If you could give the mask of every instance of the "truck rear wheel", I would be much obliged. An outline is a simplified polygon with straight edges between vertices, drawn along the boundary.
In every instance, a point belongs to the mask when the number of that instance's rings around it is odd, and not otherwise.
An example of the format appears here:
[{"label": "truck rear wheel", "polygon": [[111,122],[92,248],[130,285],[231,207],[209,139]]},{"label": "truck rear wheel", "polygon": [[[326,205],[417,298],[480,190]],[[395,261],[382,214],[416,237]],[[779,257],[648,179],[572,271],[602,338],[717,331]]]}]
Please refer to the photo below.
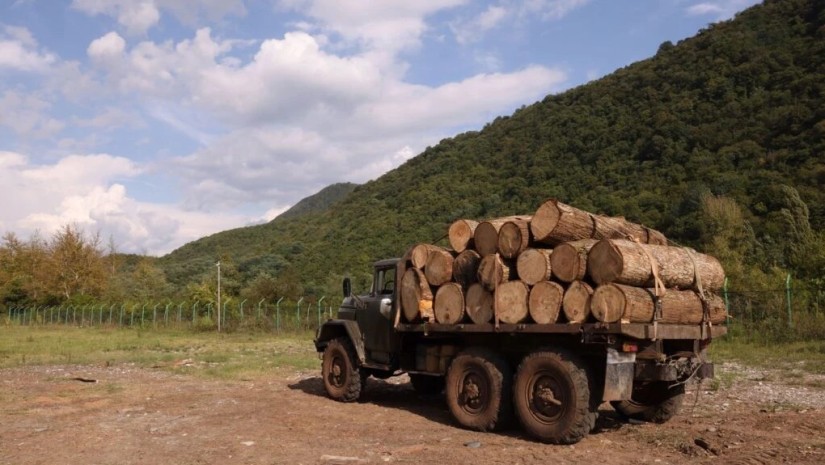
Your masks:
[{"label": "truck rear wheel", "polygon": [[684,384],[671,387],[665,382],[650,382],[635,384],[630,400],[614,401],[610,403],[621,415],[632,419],[656,423],[663,423],[669,420],[678,413],[684,398],[685,391]]},{"label": "truck rear wheel", "polygon": [[453,416],[459,424],[467,428],[480,431],[487,431],[505,426],[512,418],[511,391],[512,372],[507,361],[497,354],[488,350],[477,348],[463,351],[452,362],[447,373],[445,389],[448,406]]},{"label": "truck rear wheel", "polygon": [[350,342],[344,338],[330,340],[323,353],[322,368],[322,374],[325,390],[331,398],[344,402],[351,402],[357,400],[361,395],[365,376],[361,376],[356,361],[356,354]]},{"label": "truck rear wheel", "polygon": [[514,404],[518,418],[527,433],[543,442],[562,444],[571,444],[579,441],[593,429],[597,415],[598,404],[591,399],[588,375],[585,365],[573,357],[551,351],[538,351],[526,356],[521,363],[516,374],[514,386]]}]

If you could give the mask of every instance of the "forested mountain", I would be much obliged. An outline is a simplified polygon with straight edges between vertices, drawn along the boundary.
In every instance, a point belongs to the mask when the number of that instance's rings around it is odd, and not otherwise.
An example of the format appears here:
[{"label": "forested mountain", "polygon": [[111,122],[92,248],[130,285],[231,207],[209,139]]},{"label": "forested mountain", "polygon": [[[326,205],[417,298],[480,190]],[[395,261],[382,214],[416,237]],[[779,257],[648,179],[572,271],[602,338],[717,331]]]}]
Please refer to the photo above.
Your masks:
[{"label": "forested mountain", "polygon": [[273,221],[283,221],[284,219],[298,217],[310,213],[315,213],[324,211],[343,199],[357,187],[357,184],[351,183],[337,183],[326,187],[314,194],[301,200],[289,209],[276,217]]},{"label": "forested mountain", "polygon": [[186,283],[222,255],[234,261],[246,280],[263,271],[276,276],[289,270],[310,290],[337,289],[340,277],[346,274],[366,278],[371,260],[403,254],[409,244],[441,238],[450,222],[460,217],[481,218],[532,212],[543,198],[555,197],[586,210],[621,216],[655,227],[680,243],[717,250],[736,276],[754,267],[765,271],[778,267],[811,277],[822,254],[820,231],[825,224],[825,8],[820,0],[776,0],[765,2],[676,44],[663,43],[654,57],[629,66],[599,80],[521,108],[510,117],[499,117],[481,130],[446,139],[378,179],[357,187],[333,209],[320,210],[258,226],[230,231],[196,241],[160,259],[173,282]]}]

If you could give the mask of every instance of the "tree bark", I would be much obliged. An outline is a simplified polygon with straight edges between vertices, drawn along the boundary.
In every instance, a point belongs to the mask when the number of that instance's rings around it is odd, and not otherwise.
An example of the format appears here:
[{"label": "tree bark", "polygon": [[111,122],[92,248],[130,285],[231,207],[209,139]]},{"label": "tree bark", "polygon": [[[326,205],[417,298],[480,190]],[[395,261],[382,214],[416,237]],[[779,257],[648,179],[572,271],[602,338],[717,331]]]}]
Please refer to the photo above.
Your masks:
[{"label": "tree bark", "polygon": [[435,318],[438,323],[449,324],[459,323],[463,320],[465,312],[465,301],[463,291],[461,285],[454,283],[448,283],[441,286],[436,293],[434,303],[434,310]]},{"label": "tree bark", "polygon": [[583,281],[573,281],[569,286],[565,292],[562,303],[563,312],[568,322],[573,323],[585,323],[590,316],[591,312],[591,301],[593,293],[593,288],[588,284]]},{"label": "tree bark", "polygon": [[431,251],[440,249],[440,247],[434,245],[421,243],[423,244],[416,244],[408,254],[412,266],[418,269],[423,269],[426,265]]},{"label": "tree bark", "polygon": [[553,249],[553,255],[550,260],[552,273],[555,278],[563,282],[568,283],[584,279],[587,268],[587,255],[590,250],[598,241],[594,239],[584,239],[579,241],[567,242],[560,244]]},{"label": "tree bark", "polygon": [[459,219],[451,224],[448,230],[448,235],[451,246],[458,254],[466,250],[474,247],[474,243],[473,239],[475,230],[479,223],[476,221],[465,219]]},{"label": "tree bark", "polygon": [[651,229],[628,221],[623,218],[596,215],[565,204],[554,199],[543,202],[533,216],[531,223],[531,230],[534,240],[551,245],[555,245],[565,242],[584,239],[625,238],[632,237],[642,242],[666,243],[665,237],[659,232]]},{"label": "tree bark", "polygon": [[509,324],[515,324],[520,323],[526,320],[529,314],[528,301],[529,289],[527,285],[521,281],[516,280],[503,283],[498,285],[494,293],[494,311],[495,317],[498,321]]},{"label": "tree bark", "polygon": [[680,247],[640,244],[625,240],[602,240],[592,247],[588,255],[588,273],[596,284],[612,282],[640,287],[650,287],[654,285],[651,257],[657,266],[660,279],[666,288],[695,288],[700,280],[704,290],[713,292],[719,290],[724,282],[724,271],[718,261],[713,257]]},{"label": "tree bark", "polygon": [[538,324],[548,324],[555,323],[558,319],[564,293],[562,286],[557,283],[549,281],[541,281],[533,286],[530,291],[528,304],[530,317]]},{"label": "tree bark", "polygon": [[555,252],[551,249],[535,249],[531,248],[526,250],[518,255],[516,262],[516,267],[519,278],[527,284],[532,286],[541,281],[550,279],[551,273],[551,264],[552,260],[551,255]]},{"label": "tree bark", "polygon": [[478,281],[478,271],[481,260],[480,256],[476,251],[468,249],[460,253],[455,259],[453,263],[453,280],[461,285],[466,289],[472,284]]},{"label": "tree bark", "polygon": [[474,283],[468,288],[465,300],[466,309],[466,313],[475,324],[480,324],[489,323],[493,316],[493,294],[487,290],[479,283]]},{"label": "tree bark", "polygon": [[425,268],[424,269],[425,275],[430,285],[437,287],[452,280],[454,258],[451,252],[445,249],[436,247],[430,250]]},{"label": "tree bark", "polygon": [[480,262],[478,272],[478,280],[485,288],[491,291],[495,291],[496,287],[501,283],[511,280],[511,265],[501,259],[498,254],[492,254],[483,257]]},{"label": "tree bark", "polygon": [[408,268],[403,275],[401,282],[401,305],[404,316],[408,322],[414,322],[419,320],[430,320],[434,319],[433,307],[433,294],[424,274],[419,268]]},{"label": "tree bark", "polygon": [[498,232],[498,238],[497,245],[499,253],[506,258],[515,258],[529,246],[530,240],[530,230],[529,232],[530,217],[515,217],[503,223]]},{"label": "tree bark", "polygon": [[479,223],[474,232],[474,241],[475,247],[479,254],[484,256],[496,253],[498,250],[499,232],[502,226],[507,222],[517,220],[530,221],[530,216],[512,216],[493,219]]},{"label": "tree bark", "polygon": [[[597,320],[610,323],[618,321],[634,323],[649,323],[653,321],[655,307],[654,290],[634,287],[612,283],[602,285],[597,288],[593,296],[592,311]],[[702,302],[697,293],[692,290],[684,290],[668,289],[660,298],[662,312],[658,322],[665,324],[701,324],[704,320],[704,310]],[[710,322],[714,324],[724,323],[726,318],[726,310],[723,300],[714,294],[707,297]]]}]

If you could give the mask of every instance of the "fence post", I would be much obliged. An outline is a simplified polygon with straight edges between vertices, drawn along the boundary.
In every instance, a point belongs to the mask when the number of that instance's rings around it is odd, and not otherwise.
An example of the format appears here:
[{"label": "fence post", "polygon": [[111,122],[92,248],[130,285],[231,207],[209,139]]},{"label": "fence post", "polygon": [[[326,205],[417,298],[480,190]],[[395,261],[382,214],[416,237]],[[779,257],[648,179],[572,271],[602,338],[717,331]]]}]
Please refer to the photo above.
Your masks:
[{"label": "fence post", "polygon": [[318,326],[320,329],[321,323],[322,303],[325,298],[325,296],[322,296],[318,301]]},{"label": "fence post", "polygon": [[257,311],[256,322],[260,321],[261,317],[261,306],[265,301],[266,299],[264,298],[260,300],[257,305]]},{"label": "fence post", "polygon": [[112,325],[113,310],[116,304],[112,304],[109,309],[109,316],[108,321],[109,325]]},{"label": "fence post", "polygon": [[[296,315],[298,327],[299,329],[301,326],[300,309],[300,305],[304,299],[303,295],[298,301],[296,304]],[[309,311],[309,306],[308,309]]]},{"label": "fence post", "polygon": [[197,308],[199,301],[197,299],[193,305],[192,316],[192,325],[194,326],[196,322]]},{"label": "fence post", "polygon": [[244,318],[244,305],[247,300],[248,299],[244,299],[239,303],[240,319],[243,320]]},{"label": "fence post", "polygon": [[153,328],[157,329],[156,328],[157,312],[157,309],[159,305],[159,303],[156,303],[153,308]]},{"label": "fence post", "polygon": [[180,323],[182,318],[182,310],[183,302],[182,302],[178,304],[178,311],[177,322]]},{"label": "fence post", "polygon": [[793,328],[792,313],[792,305],[791,301],[792,297],[791,284],[791,275],[792,274],[788,273],[786,279],[786,288],[787,304],[788,322],[789,328]]},{"label": "fence post", "polygon": [[279,333],[280,331],[280,304],[284,297],[280,297],[276,303],[276,329]]},{"label": "fence post", "polygon": [[172,304],[171,300],[170,300],[165,307],[164,316],[164,322],[165,326],[168,326],[168,322],[169,308]]}]

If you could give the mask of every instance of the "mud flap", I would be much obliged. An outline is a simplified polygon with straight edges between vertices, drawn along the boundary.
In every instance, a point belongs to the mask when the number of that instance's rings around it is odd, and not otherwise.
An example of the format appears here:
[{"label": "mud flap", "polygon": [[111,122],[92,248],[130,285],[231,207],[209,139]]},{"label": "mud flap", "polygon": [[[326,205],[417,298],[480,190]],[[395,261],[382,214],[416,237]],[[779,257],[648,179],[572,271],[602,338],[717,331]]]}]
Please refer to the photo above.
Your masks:
[{"label": "mud flap", "polygon": [[635,369],[636,353],[630,353],[620,352],[612,348],[608,348],[603,396],[603,401],[623,400],[627,400],[631,399]]}]

